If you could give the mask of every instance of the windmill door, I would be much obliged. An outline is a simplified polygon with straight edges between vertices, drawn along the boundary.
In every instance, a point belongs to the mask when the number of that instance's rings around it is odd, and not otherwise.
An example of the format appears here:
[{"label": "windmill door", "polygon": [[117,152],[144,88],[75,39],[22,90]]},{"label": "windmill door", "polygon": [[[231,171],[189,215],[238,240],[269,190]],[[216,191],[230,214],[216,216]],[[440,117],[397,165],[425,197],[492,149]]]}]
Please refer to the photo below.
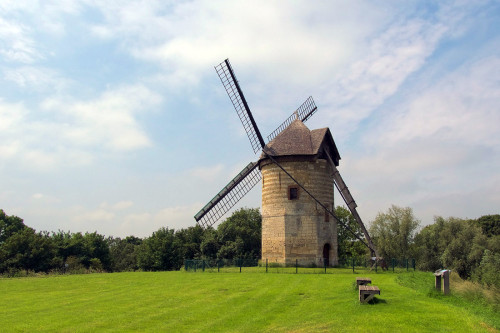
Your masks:
[{"label": "windmill door", "polygon": [[323,258],[325,266],[329,266],[329,258],[330,250],[330,246],[328,243],[324,245],[323,250]]}]

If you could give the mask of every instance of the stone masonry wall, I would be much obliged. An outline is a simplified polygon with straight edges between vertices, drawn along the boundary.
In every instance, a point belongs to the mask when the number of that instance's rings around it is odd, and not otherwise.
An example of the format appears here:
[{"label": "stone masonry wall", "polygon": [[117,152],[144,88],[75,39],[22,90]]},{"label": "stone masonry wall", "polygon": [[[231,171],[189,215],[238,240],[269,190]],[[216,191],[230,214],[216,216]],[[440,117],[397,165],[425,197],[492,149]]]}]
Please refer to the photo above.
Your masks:
[{"label": "stone masonry wall", "polygon": [[[262,259],[271,262],[294,264],[296,260],[302,265],[323,265],[323,251],[325,244],[330,244],[329,265],[337,264],[337,226],[332,217],[326,218],[325,210],[300,188],[298,190],[298,200],[289,200],[288,195],[289,187],[297,185],[282,170],[273,163],[268,164],[262,163],[261,168],[263,178],[262,195]],[[314,161],[280,161],[281,165],[321,202],[330,209],[334,207],[332,170],[326,160],[318,159]]]}]

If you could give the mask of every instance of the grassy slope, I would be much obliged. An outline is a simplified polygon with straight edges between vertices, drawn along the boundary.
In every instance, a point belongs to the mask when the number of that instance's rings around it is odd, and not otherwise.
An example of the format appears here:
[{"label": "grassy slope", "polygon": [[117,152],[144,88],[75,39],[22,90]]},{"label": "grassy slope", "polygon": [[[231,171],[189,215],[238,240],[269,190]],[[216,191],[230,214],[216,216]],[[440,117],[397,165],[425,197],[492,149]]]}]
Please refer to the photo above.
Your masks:
[{"label": "grassy slope", "polygon": [[418,290],[400,285],[394,273],[361,273],[372,278],[373,284],[379,286],[382,293],[376,304],[359,305],[357,292],[353,287],[354,275],[346,269],[334,274],[264,274],[164,272],[154,273],[126,273],[58,276],[39,278],[0,279],[0,331],[78,331],[101,330],[209,331],[292,331],[296,332],[329,331],[487,331],[492,329],[484,324],[482,317],[464,307],[460,307],[435,297],[428,297]]}]

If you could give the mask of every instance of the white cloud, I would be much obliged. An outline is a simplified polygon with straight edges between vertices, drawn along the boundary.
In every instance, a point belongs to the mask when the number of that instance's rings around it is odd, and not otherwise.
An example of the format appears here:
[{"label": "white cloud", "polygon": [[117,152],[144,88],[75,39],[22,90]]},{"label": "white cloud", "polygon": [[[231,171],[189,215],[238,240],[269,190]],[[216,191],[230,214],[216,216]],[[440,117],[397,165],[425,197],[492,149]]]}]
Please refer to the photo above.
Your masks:
[{"label": "white cloud", "polygon": [[36,48],[35,43],[30,36],[30,28],[22,24],[6,20],[0,16],[0,56],[10,62],[31,63],[42,57]]},{"label": "white cloud", "polygon": [[128,200],[126,201],[120,201],[113,204],[109,204],[106,202],[101,203],[99,206],[100,209],[114,211],[121,211],[133,206],[134,204],[132,201]]},{"label": "white cloud", "polygon": [[146,133],[141,128],[135,117],[137,113],[145,111],[149,107],[155,106],[161,102],[161,97],[142,85],[124,87],[104,92],[98,99],[87,101],[66,103],[62,100],[51,99],[44,102],[44,109],[57,112],[69,118],[70,123],[63,130],[63,136],[70,141],[77,145],[88,146],[102,145],[111,150],[132,150],[149,146],[151,143]]},{"label": "white cloud", "polygon": [[71,219],[77,223],[88,222],[92,223],[93,222],[102,222],[111,221],[114,217],[115,219],[115,214],[104,209],[98,209],[96,210],[84,212],[78,215],[73,216]]},{"label": "white cloud", "polygon": [[193,169],[189,172],[192,177],[195,177],[205,182],[211,182],[215,179],[220,176],[224,169],[224,167],[221,163],[216,165],[207,167],[198,167]]},{"label": "white cloud", "polygon": [[129,151],[150,146],[151,142],[147,134],[142,128],[137,119],[140,113],[145,112],[161,103],[161,97],[144,86],[137,85],[123,87],[105,92],[96,99],[88,101],[77,101],[69,99],[53,98],[46,99],[39,108],[34,107],[30,109],[20,103],[7,103],[0,101],[0,151],[4,153],[4,157],[17,158],[30,168],[41,169],[50,169],[60,165],[70,164],[74,165],[87,164],[92,161],[92,155],[100,151]]},{"label": "white cloud", "polygon": [[367,211],[380,210],[392,204],[415,207],[417,213],[427,223],[431,223],[433,214],[463,216],[472,213],[476,215],[491,213],[487,208],[500,205],[498,188],[491,185],[499,183],[500,158],[498,129],[500,114],[497,109],[500,102],[500,86],[498,81],[500,64],[498,56],[480,59],[461,66],[454,72],[423,88],[415,87],[415,91],[404,101],[390,109],[363,138],[365,151],[356,155],[355,159],[344,161],[341,170],[353,181],[348,185],[360,194],[357,200],[368,205]]},{"label": "white cloud", "polygon": [[130,235],[134,235],[140,237],[147,237],[160,228],[165,227],[176,230],[196,225],[193,216],[193,211],[198,211],[195,209],[199,209],[198,204],[194,204],[186,206],[178,206],[162,208],[162,209],[145,212],[135,211],[137,212],[121,215],[116,220],[116,227],[108,232],[123,237]]},{"label": "white cloud", "polygon": [[500,57],[489,57],[463,67],[453,74],[446,77],[437,82],[430,88],[407,102],[407,106],[403,106],[403,111],[380,132],[374,144],[396,144],[424,137],[434,137],[438,140],[453,141],[468,146],[475,144],[479,145],[496,146],[500,145],[500,137],[498,133],[498,124],[500,124],[500,114],[497,107],[500,100],[500,86],[497,78],[500,77]]},{"label": "white cloud", "polygon": [[[133,2],[116,4],[107,2],[99,4],[99,8],[104,17],[103,21],[95,24],[91,31],[100,38],[119,40],[123,48],[139,59],[161,64],[163,68],[162,80],[175,88],[180,85],[191,86],[199,82],[204,73],[208,73],[213,66],[227,57],[233,59],[248,73],[264,76],[264,80],[275,84],[287,82],[301,85],[315,82],[318,77],[330,77],[331,71],[343,65],[363,41],[368,31],[391,19],[392,13],[382,6],[376,6],[368,2],[346,4],[342,2],[317,3],[313,7],[307,2],[298,2],[291,5],[277,2],[261,1],[246,2],[200,1],[173,3],[166,9],[161,2],[150,2],[139,4]],[[258,87],[247,87],[247,89],[263,89]],[[370,12],[368,16],[363,13]]]},{"label": "white cloud", "polygon": [[45,204],[56,204],[61,202],[61,200],[53,195],[41,193],[36,193],[32,195],[32,198],[36,201]]},{"label": "white cloud", "polygon": [[22,66],[20,67],[8,67],[3,70],[4,79],[15,83],[22,88],[33,88],[40,91],[61,92],[72,83],[70,80],[63,77],[54,70],[49,68],[30,66]]},{"label": "white cloud", "polygon": [[12,131],[17,127],[21,125],[25,118],[28,112],[24,107],[22,103],[4,103],[0,98],[0,132]]},{"label": "white cloud", "polygon": [[366,51],[366,56],[355,62],[344,70],[335,75],[331,84],[325,87],[325,94],[321,99],[331,111],[327,116],[335,122],[337,135],[344,136],[355,130],[360,122],[368,117],[388,98],[397,92],[402,83],[413,73],[421,68],[427,57],[432,54],[440,40],[449,29],[441,22],[429,22],[416,18],[403,22],[395,22],[382,33],[373,39]]},{"label": "white cloud", "polygon": [[75,16],[81,13],[84,4],[87,0],[61,0],[55,3],[44,1],[30,0],[26,1],[4,0],[0,4],[0,11],[14,18],[12,21],[17,24],[16,19],[30,22],[32,25],[37,27],[36,32],[42,31],[48,33],[58,35],[64,34],[65,30],[65,18],[72,15]]},{"label": "white cloud", "polygon": [[153,225],[157,226],[158,228],[163,226],[175,229],[185,228],[194,225],[193,212],[199,209],[197,204],[193,204],[185,206],[167,207],[155,213],[153,217]]},{"label": "white cloud", "polygon": [[122,201],[115,203],[112,207],[112,209],[117,210],[119,211],[124,210],[128,208],[133,206],[133,202],[131,201]]}]

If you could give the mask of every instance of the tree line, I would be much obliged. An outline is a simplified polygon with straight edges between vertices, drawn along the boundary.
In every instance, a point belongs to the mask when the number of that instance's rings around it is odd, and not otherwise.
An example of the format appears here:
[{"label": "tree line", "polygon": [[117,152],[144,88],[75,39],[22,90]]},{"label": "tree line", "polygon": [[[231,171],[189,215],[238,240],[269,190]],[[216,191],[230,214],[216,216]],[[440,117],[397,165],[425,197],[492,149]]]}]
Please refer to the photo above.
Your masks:
[{"label": "tree line", "polygon": [[387,258],[415,258],[418,270],[433,271],[443,268],[447,268],[457,272],[461,278],[478,282],[485,285],[500,287],[500,215],[486,215],[476,219],[462,219],[453,217],[445,218],[437,215],[434,219],[434,223],[420,229],[420,221],[415,217],[411,208],[404,208],[393,206],[384,213],[379,213],[370,226],[370,233],[381,256]]},{"label": "tree line", "polygon": [[59,231],[50,233],[45,231],[38,232],[26,225],[22,219],[16,216],[9,216],[0,208],[0,274],[12,276],[24,272],[52,272],[56,273],[113,272],[143,270],[147,271],[176,270],[182,266],[184,259],[219,258],[261,258],[261,216],[258,209],[241,209],[235,212],[215,229],[211,228],[204,229],[197,225],[184,229],[176,230],[165,227],[161,228],[148,237],[144,238],[129,236],[124,238],[114,237],[107,237],[96,232],[88,233]]},{"label": "tree line", "polygon": [[[14,275],[19,271],[48,272],[77,272],[100,271],[113,272],[143,270],[147,271],[176,270],[182,266],[184,259],[228,259],[239,258],[248,259],[261,257],[261,232],[262,218],[258,209],[243,208],[236,211],[216,228],[204,229],[197,225],[179,230],[161,228],[145,239],[132,236],[123,238],[103,236],[97,233],[39,232],[25,225],[21,218],[7,215],[0,208],[0,274]],[[475,219],[467,219],[435,217],[434,223],[421,228],[419,220],[415,217],[411,208],[392,206],[386,212],[380,213],[370,224],[369,231],[381,257],[387,258],[416,258],[417,269],[429,271],[445,268],[453,269],[464,279],[474,280],[483,284],[500,286],[498,275],[500,268],[500,215],[488,215]],[[340,261],[356,258],[369,258],[369,251],[361,241],[364,237],[354,218],[345,207],[338,206],[335,210],[336,217],[353,232],[338,225],[338,253]]]}]

